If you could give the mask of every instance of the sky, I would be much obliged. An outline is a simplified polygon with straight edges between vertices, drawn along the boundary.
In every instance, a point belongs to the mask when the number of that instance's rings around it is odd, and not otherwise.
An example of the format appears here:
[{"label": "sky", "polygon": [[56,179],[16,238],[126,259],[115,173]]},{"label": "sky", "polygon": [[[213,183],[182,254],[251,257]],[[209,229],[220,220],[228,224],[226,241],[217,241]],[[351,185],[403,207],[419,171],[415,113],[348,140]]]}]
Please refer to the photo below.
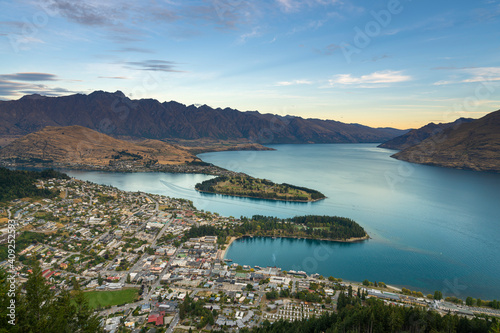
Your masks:
[{"label": "sky", "polygon": [[61,96],[98,90],[113,92],[119,90],[132,99],[153,98],[162,102],[172,100],[188,105],[206,104],[212,107],[228,107],[276,114],[335,120],[378,127],[416,128],[431,122],[449,122],[461,117],[478,118],[500,108],[500,0],[458,0],[454,1],[402,0],[377,1],[359,0],[205,0],[201,1],[155,0],[93,0],[83,1],[61,0],[0,0],[0,100],[10,100],[34,93],[50,96]]}]

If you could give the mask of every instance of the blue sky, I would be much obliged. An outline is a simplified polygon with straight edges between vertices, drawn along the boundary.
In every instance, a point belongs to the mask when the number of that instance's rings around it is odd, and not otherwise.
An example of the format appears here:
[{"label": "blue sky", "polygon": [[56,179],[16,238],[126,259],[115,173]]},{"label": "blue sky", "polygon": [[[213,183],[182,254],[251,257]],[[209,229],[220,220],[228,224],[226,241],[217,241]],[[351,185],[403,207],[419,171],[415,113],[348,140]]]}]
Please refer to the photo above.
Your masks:
[{"label": "blue sky", "polygon": [[500,108],[500,0],[439,1],[271,0],[266,1],[224,0],[188,1],[166,0],[101,0],[81,1],[59,0],[0,1],[0,99],[11,100],[32,93],[54,96],[91,92],[95,90],[122,91],[131,98],[153,98],[163,101],[173,100],[186,104],[205,104],[215,107],[229,107],[283,115],[288,114],[310,118],[332,119],[344,122],[403,128],[419,127],[429,122],[447,122],[463,116],[477,118]]}]

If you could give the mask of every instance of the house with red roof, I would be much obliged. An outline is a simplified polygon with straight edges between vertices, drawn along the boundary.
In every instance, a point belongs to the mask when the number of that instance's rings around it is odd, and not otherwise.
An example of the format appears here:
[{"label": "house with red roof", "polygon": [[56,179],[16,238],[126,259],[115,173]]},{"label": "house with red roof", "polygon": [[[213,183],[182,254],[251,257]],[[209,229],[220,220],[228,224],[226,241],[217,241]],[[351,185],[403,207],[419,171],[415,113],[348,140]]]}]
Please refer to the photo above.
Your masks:
[{"label": "house with red roof", "polygon": [[158,313],[153,313],[149,315],[148,319],[148,323],[153,323],[157,326],[163,325],[164,323],[164,321],[165,311],[162,311]]}]

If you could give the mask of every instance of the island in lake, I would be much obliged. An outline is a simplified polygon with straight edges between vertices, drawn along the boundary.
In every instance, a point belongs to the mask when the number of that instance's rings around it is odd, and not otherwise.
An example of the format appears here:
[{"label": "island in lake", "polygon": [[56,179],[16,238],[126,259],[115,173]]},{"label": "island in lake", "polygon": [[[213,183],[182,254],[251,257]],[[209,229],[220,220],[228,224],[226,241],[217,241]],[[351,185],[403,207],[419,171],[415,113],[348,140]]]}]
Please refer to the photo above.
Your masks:
[{"label": "island in lake", "polygon": [[266,216],[256,215],[251,218],[241,217],[242,223],[231,228],[220,229],[210,225],[193,226],[190,230],[185,233],[185,240],[205,236],[217,236],[220,244],[226,244],[229,239],[229,244],[236,239],[247,236],[275,237],[288,238],[299,238],[323,240],[341,242],[354,242],[366,240],[370,238],[362,226],[361,226],[353,220],[345,217],[312,215],[300,216],[284,219]]},{"label": "island in lake", "polygon": [[321,200],[327,197],[320,192],[315,190],[284,183],[282,184],[277,184],[265,179],[254,178],[245,174],[237,174],[239,175],[223,176],[216,177],[195,185],[195,189],[201,192],[234,196],[255,198],[271,200],[309,202]]}]

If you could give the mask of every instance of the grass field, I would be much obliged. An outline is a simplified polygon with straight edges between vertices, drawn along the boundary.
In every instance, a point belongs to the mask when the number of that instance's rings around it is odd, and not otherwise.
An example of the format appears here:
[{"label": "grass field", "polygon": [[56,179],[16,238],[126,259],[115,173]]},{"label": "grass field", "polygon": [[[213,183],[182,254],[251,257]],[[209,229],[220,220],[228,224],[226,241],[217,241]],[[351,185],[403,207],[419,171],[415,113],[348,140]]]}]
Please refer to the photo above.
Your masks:
[{"label": "grass field", "polygon": [[113,291],[95,291],[85,292],[84,294],[88,301],[91,308],[96,308],[99,306],[104,307],[110,305],[118,305],[133,302],[137,297],[138,293],[138,289],[132,288],[125,289]]}]

